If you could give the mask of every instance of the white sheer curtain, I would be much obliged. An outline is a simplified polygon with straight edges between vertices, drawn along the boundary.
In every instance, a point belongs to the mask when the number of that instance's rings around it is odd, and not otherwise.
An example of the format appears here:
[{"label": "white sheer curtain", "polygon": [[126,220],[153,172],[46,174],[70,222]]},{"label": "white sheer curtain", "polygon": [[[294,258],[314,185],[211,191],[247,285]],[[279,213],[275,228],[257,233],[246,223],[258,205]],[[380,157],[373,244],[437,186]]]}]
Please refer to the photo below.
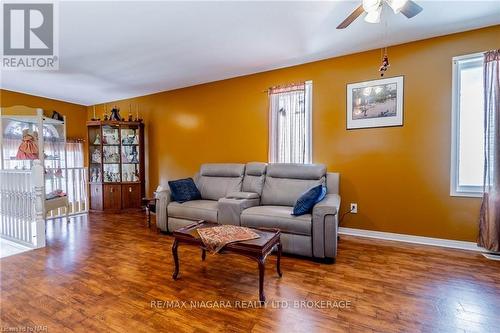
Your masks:
[{"label": "white sheer curtain", "polygon": [[7,159],[12,159],[16,158],[16,155],[21,142],[21,138],[13,138],[5,137],[2,142],[4,153],[4,158]]},{"label": "white sheer curtain", "polygon": [[312,159],[312,126],[311,122],[312,96],[312,82],[308,81],[303,83],[280,87],[274,87],[269,90],[270,114],[270,137],[269,158],[272,163],[311,163]]},{"label": "white sheer curtain", "polygon": [[67,168],[83,167],[83,142],[80,140],[68,140],[66,144]]}]

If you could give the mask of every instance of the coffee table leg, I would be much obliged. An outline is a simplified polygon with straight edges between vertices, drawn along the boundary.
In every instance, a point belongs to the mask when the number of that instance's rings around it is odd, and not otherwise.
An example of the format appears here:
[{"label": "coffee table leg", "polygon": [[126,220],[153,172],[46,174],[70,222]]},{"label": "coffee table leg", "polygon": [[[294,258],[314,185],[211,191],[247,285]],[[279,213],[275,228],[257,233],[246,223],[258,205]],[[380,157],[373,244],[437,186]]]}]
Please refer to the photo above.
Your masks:
[{"label": "coffee table leg", "polygon": [[174,280],[176,280],[178,276],[179,270],[179,266],[178,253],[177,251],[178,247],[178,243],[177,239],[175,239],[172,248],[172,252],[175,266],[173,276],[172,276]]},{"label": "coffee table leg", "polygon": [[261,257],[257,259],[258,263],[259,271],[259,300],[261,303],[265,302],[266,299],[264,293],[264,284],[265,264],[265,259]]},{"label": "coffee table leg", "polygon": [[282,278],[282,273],[280,265],[282,250],[282,246],[281,242],[279,243],[278,243],[277,260],[277,272],[280,278],[281,276]]},{"label": "coffee table leg", "polygon": [[206,250],[204,249],[202,249],[202,256],[201,257],[202,261],[204,261],[206,257]]}]

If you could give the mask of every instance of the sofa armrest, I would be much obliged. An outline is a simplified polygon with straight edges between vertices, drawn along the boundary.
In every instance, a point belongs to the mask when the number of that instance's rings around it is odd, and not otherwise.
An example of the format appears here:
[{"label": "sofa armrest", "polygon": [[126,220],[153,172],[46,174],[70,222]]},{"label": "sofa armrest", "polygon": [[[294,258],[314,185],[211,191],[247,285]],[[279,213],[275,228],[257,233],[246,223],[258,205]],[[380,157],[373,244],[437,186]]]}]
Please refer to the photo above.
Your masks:
[{"label": "sofa armrest", "polygon": [[316,204],[313,208],[312,228],[313,248],[313,253],[315,257],[324,258],[335,258],[337,249],[338,216],[341,200],[339,194],[327,194],[323,200]]},{"label": "sofa armrest", "polygon": [[168,232],[167,225],[168,214],[167,207],[171,200],[171,193],[169,188],[166,188],[160,185],[154,193],[154,196],[157,202],[156,205],[156,222],[159,229],[163,231]]},{"label": "sofa armrest", "polygon": [[227,224],[240,226],[241,224],[240,218],[242,211],[248,208],[259,205],[260,199],[259,197],[255,198],[247,199],[227,198],[223,198],[219,199],[218,204],[218,224]]},{"label": "sofa armrest", "polygon": [[326,176],[327,189],[327,193],[330,194],[339,194],[340,176],[340,174],[335,172],[328,172]]},{"label": "sofa armrest", "polygon": [[259,199],[260,197],[258,193],[252,192],[231,192],[226,195],[226,198],[233,199]]},{"label": "sofa armrest", "polygon": [[337,194],[327,194],[324,199],[317,203],[313,208],[313,215],[323,215],[321,216],[330,215],[336,215],[340,208],[340,196]]}]

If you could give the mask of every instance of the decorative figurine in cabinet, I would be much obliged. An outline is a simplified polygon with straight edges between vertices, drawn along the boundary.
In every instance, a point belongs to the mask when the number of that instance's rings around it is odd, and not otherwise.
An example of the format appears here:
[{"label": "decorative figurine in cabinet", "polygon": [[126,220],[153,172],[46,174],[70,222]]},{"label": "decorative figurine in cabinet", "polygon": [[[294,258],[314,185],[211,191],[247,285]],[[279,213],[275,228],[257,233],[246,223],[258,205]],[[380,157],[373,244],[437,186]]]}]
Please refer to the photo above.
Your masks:
[{"label": "decorative figurine in cabinet", "polygon": [[87,122],[89,148],[88,152],[89,160],[89,168],[90,210],[95,211],[117,211],[127,209],[136,209],[141,207],[141,199],[144,195],[145,190],[144,155],[144,124],[140,121],[91,121]]}]

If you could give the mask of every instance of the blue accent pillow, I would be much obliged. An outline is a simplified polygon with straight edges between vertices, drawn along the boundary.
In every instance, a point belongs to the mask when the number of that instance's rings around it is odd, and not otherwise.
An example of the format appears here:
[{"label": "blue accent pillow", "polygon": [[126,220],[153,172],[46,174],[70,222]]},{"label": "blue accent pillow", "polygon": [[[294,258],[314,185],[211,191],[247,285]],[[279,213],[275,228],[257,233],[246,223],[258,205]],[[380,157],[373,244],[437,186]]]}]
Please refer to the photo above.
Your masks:
[{"label": "blue accent pillow", "polygon": [[322,186],[322,190],[320,195],[316,201],[315,204],[323,200],[325,197],[327,193],[327,189],[326,186]]},{"label": "blue accent pillow", "polygon": [[318,202],[323,199],[326,194],[326,188],[322,185],[317,185],[309,190],[302,194],[296,202],[293,210],[292,215],[297,216],[303,215],[311,212],[314,205]]},{"label": "blue accent pillow", "polygon": [[181,179],[168,182],[171,192],[173,202],[174,201],[181,203],[188,201],[201,199],[201,195],[194,182],[192,178],[187,178],[185,179]]}]

